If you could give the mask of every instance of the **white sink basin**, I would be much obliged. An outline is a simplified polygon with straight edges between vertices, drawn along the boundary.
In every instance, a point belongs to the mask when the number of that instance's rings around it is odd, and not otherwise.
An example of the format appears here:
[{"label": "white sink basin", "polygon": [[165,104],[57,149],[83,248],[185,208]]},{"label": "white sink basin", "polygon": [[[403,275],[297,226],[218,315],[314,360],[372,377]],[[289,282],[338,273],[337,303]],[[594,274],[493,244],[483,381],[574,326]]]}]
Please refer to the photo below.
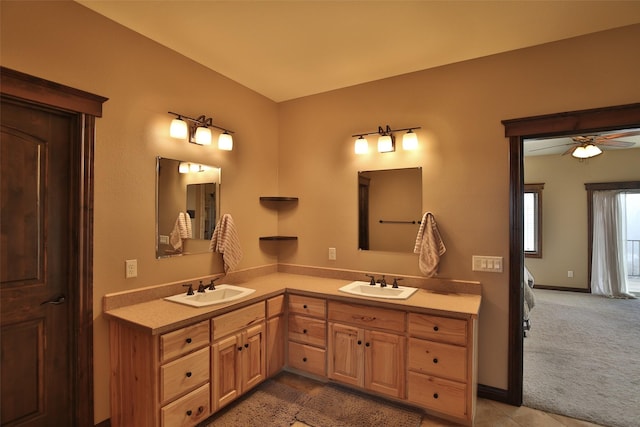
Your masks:
[{"label": "white sink basin", "polygon": [[246,288],[225,284],[218,285],[215,285],[216,290],[206,290],[204,293],[195,291],[194,295],[186,295],[187,292],[164,298],[166,300],[175,302],[196,307],[200,307],[225,303],[243,298],[255,292],[255,289]]},{"label": "white sink basin", "polygon": [[400,286],[397,288],[392,288],[392,284],[388,284],[387,287],[380,287],[380,285],[372,286],[369,282],[361,281],[355,281],[340,288],[339,291],[360,296],[387,299],[408,299],[412,294],[416,292],[418,288]]}]

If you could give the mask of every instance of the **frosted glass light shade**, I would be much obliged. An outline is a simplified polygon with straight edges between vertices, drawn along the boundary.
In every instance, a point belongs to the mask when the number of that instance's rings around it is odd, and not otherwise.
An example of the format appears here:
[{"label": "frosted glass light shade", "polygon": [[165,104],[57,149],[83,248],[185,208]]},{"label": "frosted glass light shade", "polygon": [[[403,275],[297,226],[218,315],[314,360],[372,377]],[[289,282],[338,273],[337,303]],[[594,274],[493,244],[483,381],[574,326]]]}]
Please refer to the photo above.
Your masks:
[{"label": "frosted glass light shade", "polygon": [[180,162],[179,165],[179,173],[182,174],[188,173],[190,170],[190,164],[186,162]]},{"label": "frosted glass light shade", "polygon": [[579,146],[573,151],[572,156],[576,158],[583,159],[594,157],[602,153],[602,150],[594,145],[590,144],[586,146]]},{"label": "frosted glass light shade", "polygon": [[393,143],[392,139],[390,135],[383,135],[378,138],[378,151],[381,153],[394,151]]},{"label": "frosted glass light shade", "polygon": [[211,145],[212,137],[211,131],[209,128],[203,127],[199,127],[196,129],[195,136],[195,143],[202,145]]},{"label": "frosted glass light shade", "polygon": [[218,142],[218,147],[220,150],[231,151],[233,148],[233,139],[231,135],[225,131],[225,132],[219,135]]},{"label": "frosted glass light shade", "polygon": [[183,120],[179,118],[176,118],[172,120],[170,127],[170,136],[174,138],[186,139],[188,134],[188,128],[187,123]]},{"label": "frosted glass light shade", "polygon": [[403,149],[406,150],[413,150],[417,149],[418,145],[418,141],[417,136],[412,130],[409,130],[408,132],[403,135]]},{"label": "frosted glass light shade", "polygon": [[355,154],[364,154],[368,153],[369,149],[368,148],[368,141],[362,136],[360,136],[355,142]]}]

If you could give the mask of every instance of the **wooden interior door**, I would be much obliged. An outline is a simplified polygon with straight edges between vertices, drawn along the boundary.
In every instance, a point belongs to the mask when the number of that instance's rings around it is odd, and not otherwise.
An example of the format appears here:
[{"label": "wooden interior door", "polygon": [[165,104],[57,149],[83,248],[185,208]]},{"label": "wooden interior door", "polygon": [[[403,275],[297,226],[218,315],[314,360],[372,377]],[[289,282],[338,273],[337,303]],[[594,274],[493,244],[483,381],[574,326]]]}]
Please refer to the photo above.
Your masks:
[{"label": "wooden interior door", "polygon": [[1,106],[1,223],[0,270],[1,304],[1,425],[8,426],[73,425],[73,393],[70,364],[71,331],[70,324],[73,294],[69,290],[72,247],[71,240],[75,230],[70,229],[71,183],[71,141],[77,128],[76,116],[3,98]]}]

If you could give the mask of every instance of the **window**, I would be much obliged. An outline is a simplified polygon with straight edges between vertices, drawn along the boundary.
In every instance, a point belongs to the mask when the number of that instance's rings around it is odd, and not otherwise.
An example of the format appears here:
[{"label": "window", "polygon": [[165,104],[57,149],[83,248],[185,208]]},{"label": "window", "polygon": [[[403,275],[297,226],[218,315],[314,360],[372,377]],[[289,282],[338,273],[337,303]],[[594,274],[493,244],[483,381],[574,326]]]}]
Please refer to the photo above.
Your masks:
[{"label": "window", "polygon": [[542,258],[542,191],[545,184],[524,184],[524,191],[524,249],[525,257]]}]

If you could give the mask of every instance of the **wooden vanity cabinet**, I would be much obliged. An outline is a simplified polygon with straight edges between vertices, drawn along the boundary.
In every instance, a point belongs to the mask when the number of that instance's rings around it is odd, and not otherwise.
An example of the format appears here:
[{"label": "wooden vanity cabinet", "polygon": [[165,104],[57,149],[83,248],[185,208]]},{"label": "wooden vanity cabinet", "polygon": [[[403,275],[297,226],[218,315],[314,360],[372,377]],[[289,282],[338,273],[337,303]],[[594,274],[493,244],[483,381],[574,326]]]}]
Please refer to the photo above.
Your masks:
[{"label": "wooden vanity cabinet", "polygon": [[273,376],[282,370],[285,364],[285,294],[267,299],[266,304],[266,338],[266,353],[267,377]]},{"label": "wooden vanity cabinet", "polygon": [[329,326],[328,353],[328,375],[331,379],[397,398],[405,398],[405,318],[407,314],[403,311],[386,309],[357,304],[352,304],[330,301],[328,310]]},{"label": "wooden vanity cabinet", "polygon": [[292,368],[318,376],[326,377],[326,303],[325,299],[292,294],[288,294],[288,352],[288,365]]},{"label": "wooden vanity cabinet", "polygon": [[115,427],[124,426],[140,427],[149,426],[193,426],[210,416],[209,351],[210,338],[209,321],[204,321],[157,336],[152,335],[147,332],[113,320],[110,324],[111,394],[111,425]]},{"label": "wooden vanity cabinet", "polygon": [[211,368],[213,389],[211,406],[215,412],[264,380],[266,375],[265,301],[251,305],[216,317],[211,320],[212,339]]},{"label": "wooden vanity cabinet", "polygon": [[408,346],[408,401],[463,421],[466,425],[472,425],[475,411],[477,386],[476,351],[476,319],[459,319],[425,314],[409,313],[408,322],[409,341]]}]

